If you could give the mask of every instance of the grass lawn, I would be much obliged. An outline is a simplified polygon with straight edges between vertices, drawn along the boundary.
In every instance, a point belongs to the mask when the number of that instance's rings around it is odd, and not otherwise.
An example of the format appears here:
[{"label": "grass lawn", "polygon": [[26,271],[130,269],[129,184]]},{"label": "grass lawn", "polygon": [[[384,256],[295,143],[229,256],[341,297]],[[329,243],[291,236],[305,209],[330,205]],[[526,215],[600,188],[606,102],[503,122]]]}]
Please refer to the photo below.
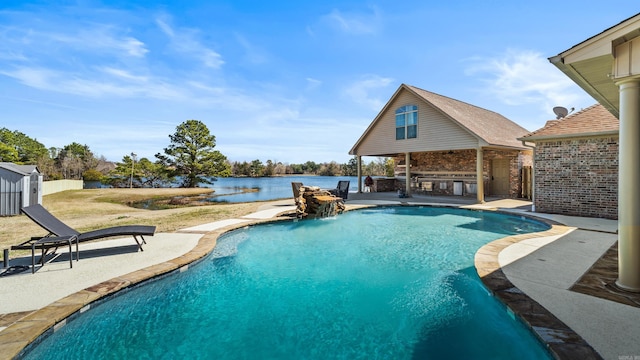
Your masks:
[{"label": "grass lawn", "polygon": [[[258,202],[234,204],[230,203],[207,205],[195,200],[199,196],[206,196],[212,189],[198,188],[160,188],[158,189],[97,189],[71,190],[44,196],[43,205],[55,216],[70,226],[81,232],[111,226],[133,224],[158,226],[156,232],[171,232],[179,229],[219,220],[238,217],[255,212],[263,203]],[[0,217],[0,249],[6,249],[23,242],[34,236],[43,236],[48,233],[24,215]],[[153,200],[165,203],[169,208],[161,210],[149,210],[131,207],[131,203]],[[19,251],[11,251],[11,257],[18,255]]]}]

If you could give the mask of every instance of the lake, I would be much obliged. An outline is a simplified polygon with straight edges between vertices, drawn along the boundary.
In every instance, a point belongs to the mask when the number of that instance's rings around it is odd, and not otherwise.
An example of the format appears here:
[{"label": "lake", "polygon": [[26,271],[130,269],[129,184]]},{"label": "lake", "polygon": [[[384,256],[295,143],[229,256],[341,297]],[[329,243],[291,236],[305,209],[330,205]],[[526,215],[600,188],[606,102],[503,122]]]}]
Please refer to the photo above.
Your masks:
[{"label": "lake", "polygon": [[[219,178],[211,184],[200,184],[201,187],[213,188],[215,192],[209,200],[213,202],[231,202],[233,203],[242,202],[265,201],[288,198],[293,198],[291,182],[300,182],[308,186],[317,186],[323,189],[331,189],[336,188],[338,181],[346,180],[350,181],[350,186],[349,191],[357,191],[357,177],[353,176],[285,176],[280,177],[235,178],[231,177],[227,178]],[[250,191],[246,192],[248,188]]]}]

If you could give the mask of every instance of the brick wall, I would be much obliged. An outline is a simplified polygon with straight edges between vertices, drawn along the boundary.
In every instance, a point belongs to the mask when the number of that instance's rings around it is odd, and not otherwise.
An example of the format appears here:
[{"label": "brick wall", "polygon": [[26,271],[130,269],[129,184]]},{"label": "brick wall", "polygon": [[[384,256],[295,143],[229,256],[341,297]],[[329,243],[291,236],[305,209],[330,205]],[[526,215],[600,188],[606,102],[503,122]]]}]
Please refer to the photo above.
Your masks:
[{"label": "brick wall", "polygon": [[[435,195],[453,195],[453,181],[458,180],[467,183],[476,183],[476,149],[456,150],[451,153],[447,151],[437,152],[411,153],[411,166],[412,177],[422,172],[439,172],[446,179],[446,189],[440,189],[440,181],[434,181],[432,191],[428,192],[421,191],[419,183],[411,189],[416,193],[423,193]],[[510,185],[509,198],[519,198],[522,192],[521,166],[530,166],[532,162],[531,151],[484,150],[483,163],[484,187],[486,195],[491,195],[491,159],[509,159],[510,175]],[[404,163],[405,157],[402,155],[394,159],[396,164]],[[453,174],[462,172],[471,173],[471,177],[458,174],[453,176],[446,174],[447,171]],[[395,172],[404,175],[405,167],[396,167]]]},{"label": "brick wall", "polygon": [[536,211],[542,212],[591,217],[617,219],[618,159],[618,137],[568,139],[552,141],[540,141],[536,143],[534,173],[535,171],[535,201]]}]

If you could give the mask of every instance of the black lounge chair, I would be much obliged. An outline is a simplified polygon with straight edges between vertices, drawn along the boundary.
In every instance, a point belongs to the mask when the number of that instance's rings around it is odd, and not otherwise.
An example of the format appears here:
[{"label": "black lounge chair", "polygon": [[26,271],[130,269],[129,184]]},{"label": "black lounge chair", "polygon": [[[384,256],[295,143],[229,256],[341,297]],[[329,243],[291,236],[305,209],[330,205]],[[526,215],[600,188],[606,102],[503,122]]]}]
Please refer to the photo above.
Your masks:
[{"label": "black lounge chair", "polygon": [[[57,248],[54,243],[49,244],[45,239],[52,237],[75,237],[76,247],[76,260],[79,260],[78,243],[92,240],[118,236],[132,236],[136,242],[140,251],[143,251],[142,244],[146,244],[144,237],[145,235],[154,236],[156,226],[136,225],[129,225],[117,226],[85,232],[81,233],[67,225],[54,216],[41,205],[37,204],[21,208],[21,211],[36,223],[50,233],[44,237],[35,237],[23,243],[10,247],[15,250],[33,250],[34,243],[38,248],[45,247],[54,247],[53,253]],[[43,253],[43,260],[46,253]]]},{"label": "black lounge chair", "polygon": [[347,200],[349,188],[350,181],[339,181],[336,188],[334,189],[329,190],[330,193],[345,200]]}]

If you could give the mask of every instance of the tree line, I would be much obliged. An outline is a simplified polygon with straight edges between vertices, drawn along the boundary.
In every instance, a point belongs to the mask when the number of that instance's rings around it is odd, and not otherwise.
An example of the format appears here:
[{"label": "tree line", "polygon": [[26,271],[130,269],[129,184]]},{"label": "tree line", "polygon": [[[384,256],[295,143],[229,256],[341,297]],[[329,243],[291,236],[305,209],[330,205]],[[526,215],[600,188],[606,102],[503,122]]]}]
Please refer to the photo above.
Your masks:
[{"label": "tree line", "polygon": [[[248,162],[231,162],[215,148],[215,136],[211,134],[205,124],[198,120],[187,120],[176,127],[176,133],[169,135],[170,143],[161,153],[157,153],[153,161],[145,157],[138,159],[134,153],[124,155],[121,162],[109,162],[104,156],[96,157],[88,146],[74,142],[61,148],[47,148],[41,143],[18,131],[12,131],[6,128],[0,128],[0,162],[12,162],[18,164],[37,165],[45,180],[74,179],[83,179],[87,181],[99,181],[114,187],[165,187],[174,184],[185,187],[193,187],[211,182],[217,177],[263,177],[301,174],[331,176],[355,176],[357,172],[357,161],[355,156],[343,165],[334,161],[327,163],[317,163],[310,161],[300,164],[289,164],[272,160],[262,161],[258,159]],[[393,159],[378,158],[363,165],[363,174],[376,176],[393,175]]]}]

